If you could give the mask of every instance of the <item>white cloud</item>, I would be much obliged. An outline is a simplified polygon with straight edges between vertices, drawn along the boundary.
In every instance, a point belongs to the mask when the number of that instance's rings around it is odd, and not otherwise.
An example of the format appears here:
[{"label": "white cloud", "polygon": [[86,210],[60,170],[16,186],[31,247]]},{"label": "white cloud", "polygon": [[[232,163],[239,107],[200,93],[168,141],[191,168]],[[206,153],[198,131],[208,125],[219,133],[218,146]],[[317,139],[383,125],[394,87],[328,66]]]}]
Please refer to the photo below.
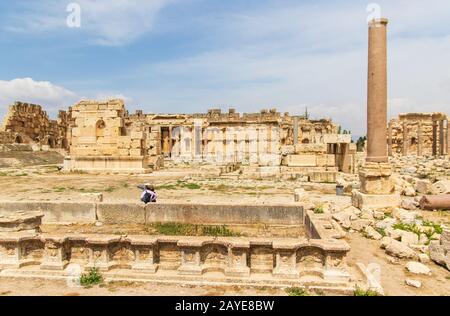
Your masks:
[{"label": "white cloud", "polygon": [[28,3],[27,10],[16,15],[12,25],[6,29],[10,31],[27,32],[46,32],[69,31],[72,33],[79,32],[86,35],[89,41],[92,41],[97,44],[109,46],[120,46],[131,42],[148,32],[152,31],[158,15],[163,8],[175,0],[75,0],[74,2],[80,5],[81,9],[81,27],[72,29],[68,28],[66,24],[66,19],[69,14],[66,10],[66,6],[69,2],[63,2],[56,0],[50,0],[36,2],[32,4]]},{"label": "white cloud", "polygon": [[60,86],[55,85],[47,81],[36,81],[31,78],[19,78],[8,81],[0,80],[0,113],[1,115],[5,114],[7,107],[17,101],[38,104],[42,105],[45,108],[43,109],[53,113],[60,109],[63,109],[72,104],[78,99],[77,95],[75,93]]}]

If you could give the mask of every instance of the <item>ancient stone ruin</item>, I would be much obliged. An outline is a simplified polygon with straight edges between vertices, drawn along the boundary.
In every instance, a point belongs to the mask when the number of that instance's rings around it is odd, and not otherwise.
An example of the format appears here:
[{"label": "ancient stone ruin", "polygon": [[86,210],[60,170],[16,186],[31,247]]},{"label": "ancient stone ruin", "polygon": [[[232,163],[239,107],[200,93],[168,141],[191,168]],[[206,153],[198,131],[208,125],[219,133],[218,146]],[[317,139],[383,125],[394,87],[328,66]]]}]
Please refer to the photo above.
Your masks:
[{"label": "ancient stone ruin", "polygon": [[58,120],[50,120],[47,114],[40,105],[17,102],[10,106],[2,125],[0,127],[0,144],[16,143],[21,145],[22,143],[29,144],[34,143],[49,148],[61,148],[68,149],[67,128],[68,119],[66,111],[59,111]]}]

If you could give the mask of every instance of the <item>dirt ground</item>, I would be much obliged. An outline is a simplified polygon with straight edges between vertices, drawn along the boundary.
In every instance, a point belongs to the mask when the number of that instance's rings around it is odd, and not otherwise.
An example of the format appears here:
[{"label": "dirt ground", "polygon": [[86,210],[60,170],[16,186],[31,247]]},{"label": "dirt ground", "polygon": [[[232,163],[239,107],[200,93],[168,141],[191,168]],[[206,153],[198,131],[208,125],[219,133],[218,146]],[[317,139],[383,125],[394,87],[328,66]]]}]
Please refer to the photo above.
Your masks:
[{"label": "dirt ground", "polygon": [[[141,191],[135,186],[148,182],[153,183],[156,187],[160,202],[170,202],[253,204],[294,204],[293,191],[301,184],[294,181],[270,180],[241,180],[230,178],[219,178],[212,175],[199,175],[199,170],[182,167],[161,170],[148,175],[109,175],[65,174],[60,172],[57,165],[46,165],[21,168],[0,168],[0,200],[83,201],[83,193],[103,193],[105,202],[138,202]],[[266,290],[244,289],[236,287],[188,287],[168,285],[156,286],[150,284],[130,283],[116,283],[97,286],[90,289],[78,288],[70,288],[58,281],[3,279],[0,282],[0,295],[178,295],[285,295],[284,290]],[[358,262],[365,264],[376,263],[381,266],[381,282],[386,295],[450,295],[450,271],[431,263],[426,265],[432,269],[432,276],[419,277],[410,275],[405,269],[406,261],[395,264],[389,263],[383,250],[379,248],[379,242],[367,239],[358,233],[348,234],[347,240],[352,247],[347,260],[355,278],[360,278],[361,274],[356,266]],[[56,227],[47,225],[42,228],[47,232],[69,231],[84,232],[136,232],[145,233],[142,227],[122,227],[66,226]],[[323,194],[319,192],[310,192],[312,200],[316,202],[332,201],[341,206],[350,205],[350,197]],[[450,225],[450,214],[446,212],[420,212],[425,219],[441,224]],[[416,289],[404,284],[407,278],[422,281],[422,289]]]}]

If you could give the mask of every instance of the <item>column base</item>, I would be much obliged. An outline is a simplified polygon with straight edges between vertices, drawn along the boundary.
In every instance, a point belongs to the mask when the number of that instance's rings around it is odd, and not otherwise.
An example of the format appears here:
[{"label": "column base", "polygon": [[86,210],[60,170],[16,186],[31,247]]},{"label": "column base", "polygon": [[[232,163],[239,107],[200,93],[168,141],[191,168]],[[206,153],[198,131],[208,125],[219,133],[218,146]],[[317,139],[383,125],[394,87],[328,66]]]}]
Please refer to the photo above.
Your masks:
[{"label": "column base", "polygon": [[368,194],[381,195],[389,195],[395,193],[395,185],[391,180],[392,168],[390,164],[384,162],[380,163],[376,162],[366,162],[364,166],[360,170],[359,175],[361,183],[361,192]]},{"label": "column base", "polygon": [[361,209],[366,208],[380,208],[399,207],[401,203],[401,198],[399,194],[387,194],[383,195],[375,194],[367,194],[357,190],[352,191],[352,205],[357,208]]}]

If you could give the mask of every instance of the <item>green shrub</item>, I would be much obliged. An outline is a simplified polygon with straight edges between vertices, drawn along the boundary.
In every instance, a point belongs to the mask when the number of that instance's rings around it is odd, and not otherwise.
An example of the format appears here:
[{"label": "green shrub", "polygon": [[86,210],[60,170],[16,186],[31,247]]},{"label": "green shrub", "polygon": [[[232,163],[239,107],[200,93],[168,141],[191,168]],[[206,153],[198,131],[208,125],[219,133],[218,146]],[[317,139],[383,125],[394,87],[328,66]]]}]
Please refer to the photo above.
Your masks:
[{"label": "green shrub", "polygon": [[309,295],[306,289],[296,287],[292,287],[285,290],[288,295],[291,296],[309,296]]},{"label": "green shrub", "polygon": [[317,206],[319,207],[314,208],[313,212],[316,214],[322,214],[324,213],[323,206]]},{"label": "green shrub", "polygon": [[80,285],[87,287],[99,284],[103,282],[103,278],[98,269],[94,267],[95,268],[91,268],[87,274],[82,274],[80,278]]},{"label": "green shrub", "polygon": [[377,292],[372,290],[364,290],[358,287],[357,287],[354,292],[354,296],[379,296],[381,295]]}]

